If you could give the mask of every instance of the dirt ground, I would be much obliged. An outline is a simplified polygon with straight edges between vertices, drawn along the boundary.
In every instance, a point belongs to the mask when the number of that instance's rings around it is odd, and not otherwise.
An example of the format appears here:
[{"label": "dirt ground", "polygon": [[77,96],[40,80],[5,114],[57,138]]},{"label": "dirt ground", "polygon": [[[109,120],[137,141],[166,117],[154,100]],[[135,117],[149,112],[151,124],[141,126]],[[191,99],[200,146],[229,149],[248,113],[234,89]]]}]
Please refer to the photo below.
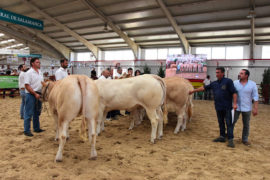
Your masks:
[{"label": "dirt ground", "polygon": [[0,153],[0,178],[13,180],[20,179],[26,180],[31,179],[61,179],[65,180],[70,179],[97,179],[95,180],[115,179],[119,180],[126,179],[158,179],[167,180],[178,179],[189,180],[198,179],[215,180],[219,179],[230,180],[248,179],[257,180],[270,179],[270,137],[268,133],[270,132],[269,105],[259,105],[259,115],[251,119],[250,141],[252,145],[248,147],[241,144],[242,122],[238,121],[235,131],[235,139],[236,149],[228,148],[225,143],[215,143],[211,140],[219,135],[218,125],[212,101],[195,101],[194,114],[192,122],[188,124],[185,132],[181,132],[177,135],[172,134],[176,123],[176,116],[169,116],[169,123],[164,129],[164,136],[162,140],[158,140],[155,145],[150,143],[150,123],[147,119],[139,126],[130,131],[128,129],[129,125],[129,121],[128,117],[121,117],[117,120],[106,122],[105,131],[97,139],[97,148],[98,158],[95,160],[90,160],[90,146],[89,142],[82,143],[79,136],[80,118],[74,119],[70,125],[70,138],[67,142],[64,151],[63,162],[55,164],[54,160],[58,147],[58,142],[54,142],[54,122],[47,112],[43,112],[41,116],[41,127],[47,131],[39,134],[35,133],[33,137],[27,137],[23,135],[23,120],[20,119],[19,112],[20,98],[8,98],[0,100]]}]

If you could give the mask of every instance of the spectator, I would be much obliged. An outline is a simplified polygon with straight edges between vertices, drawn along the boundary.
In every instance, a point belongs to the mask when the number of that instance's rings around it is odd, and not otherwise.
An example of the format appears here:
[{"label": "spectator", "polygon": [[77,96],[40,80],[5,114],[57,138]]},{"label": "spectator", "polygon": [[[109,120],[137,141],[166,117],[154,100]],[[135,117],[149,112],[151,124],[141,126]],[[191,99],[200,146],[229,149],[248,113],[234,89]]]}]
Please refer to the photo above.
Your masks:
[{"label": "spectator", "polygon": [[[206,89],[204,95],[204,99],[206,100],[210,100],[211,98],[211,89]],[[210,77],[208,74],[207,77],[203,82],[204,86],[208,86],[211,82]]]},{"label": "spectator", "polygon": [[63,79],[68,76],[67,70],[68,64],[68,60],[66,59],[61,59],[60,61],[61,67],[56,71],[55,76],[56,80],[60,80]]},{"label": "spectator", "polygon": [[95,80],[98,79],[97,76],[95,69],[95,67],[91,72],[91,79]]},{"label": "spectator", "polygon": [[25,103],[25,88],[24,77],[26,69],[26,66],[24,64],[20,64],[22,65],[19,65],[18,70],[20,71],[19,78],[19,89],[22,102],[21,100],[20,112],[20,115],[21,119],[24,119]]},{"label": "spectator", "polygon": [[119,79],[121,77],[122,73],[122,69],[123,68],[119,67],[117,69],[116,76],[115,74],[114,79]]},{"label": "spectator", "polygon": [[133,69],[132,68],[128,68],[128,76],[131,77],[133,76]]},{"label": "spectator", "polygon": [[136,76],[141,75],[141,71],[140,70],[136,70],[134,74]]}]

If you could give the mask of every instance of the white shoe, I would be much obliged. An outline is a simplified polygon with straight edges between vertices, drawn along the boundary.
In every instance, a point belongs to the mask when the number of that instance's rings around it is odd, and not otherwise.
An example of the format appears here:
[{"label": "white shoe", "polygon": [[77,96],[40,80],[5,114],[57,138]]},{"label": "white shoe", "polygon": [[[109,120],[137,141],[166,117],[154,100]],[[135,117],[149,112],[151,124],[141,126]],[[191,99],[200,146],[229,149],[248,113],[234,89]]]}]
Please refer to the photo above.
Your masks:
[{"label": "white shoe", "polygon": [[111,121],[111,118],[106,118],[106,121]]}]

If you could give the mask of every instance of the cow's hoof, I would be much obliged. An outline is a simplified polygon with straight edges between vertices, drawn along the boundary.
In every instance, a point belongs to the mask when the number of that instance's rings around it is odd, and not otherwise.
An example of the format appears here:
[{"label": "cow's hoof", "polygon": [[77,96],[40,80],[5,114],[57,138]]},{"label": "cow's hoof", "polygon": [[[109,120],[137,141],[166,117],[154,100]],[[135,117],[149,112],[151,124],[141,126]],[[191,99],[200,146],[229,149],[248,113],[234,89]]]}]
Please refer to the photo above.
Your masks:
[{"label": "cow's hoof", "polygon": [[152,139],[149,141],[153,144],[155,144],[155,140],[153,139]]},{"label": "cow's hoof", "polygon": [[68,140],[69,140],[69,136],[65,139]]},{"label": "cow's hoof", "polygon": [[60,139],[56,138],[53,140],[57,141]]},{"label": "cow's hoof", "polygon": [[162,135],[157,138],[157,139],[161,140],[163,136]]},{"label": "cow's hoof", "polygon": [[174,131],[174,134],[178,134],[178,131]]},{"label": "cow's hoof", "polygon": [[62,159],[55,159],[56,164],[58,162],[62,162]]},{"label": "cow's hoof", "polygon": [[93,157],[90,157],[90,160],[96,160],[97,158],[97,156]]},{"label": "cow's hoof", "polygon": [[129,130],[130,130],[134,129],[130,127]]}]

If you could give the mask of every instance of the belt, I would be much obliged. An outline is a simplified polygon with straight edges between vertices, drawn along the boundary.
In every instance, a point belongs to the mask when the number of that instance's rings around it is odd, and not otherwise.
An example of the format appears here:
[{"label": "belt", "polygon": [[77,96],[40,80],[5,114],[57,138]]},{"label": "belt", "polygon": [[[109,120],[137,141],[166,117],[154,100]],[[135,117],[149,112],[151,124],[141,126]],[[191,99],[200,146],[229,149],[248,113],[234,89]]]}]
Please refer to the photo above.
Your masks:
[{"label": "belt", "polygon": [[41,92],[34,91],[38,94],[41,95]]},{"label": "belt", "polygon": [[21,90],[25,90],[25,88],[20,88]]}]

